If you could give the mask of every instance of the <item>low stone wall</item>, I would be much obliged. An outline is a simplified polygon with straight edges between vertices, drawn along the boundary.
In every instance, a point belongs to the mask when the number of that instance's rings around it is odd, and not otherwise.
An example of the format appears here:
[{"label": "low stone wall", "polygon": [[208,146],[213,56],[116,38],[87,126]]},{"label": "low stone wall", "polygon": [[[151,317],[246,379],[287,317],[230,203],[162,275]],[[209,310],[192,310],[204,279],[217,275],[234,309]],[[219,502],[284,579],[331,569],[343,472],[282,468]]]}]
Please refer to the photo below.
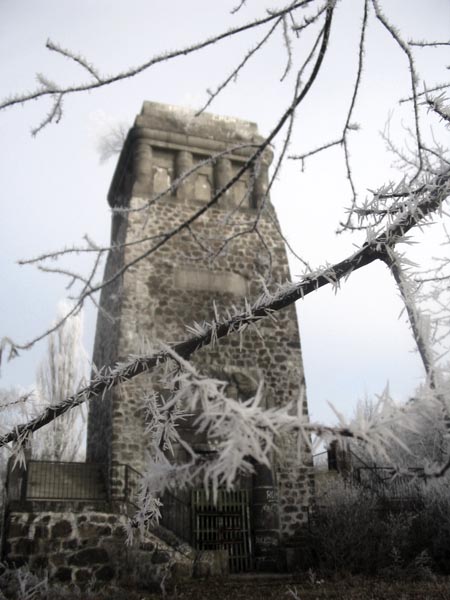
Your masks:
[{"label": "low stone wall", "polygon": [[8,562],[17,566],[28,564],[31,570],[36,572],[47,570],[50,579],[66,583],[87,584],[94,581],[131,583],[146,588],[158,587],[163,581],[167,586],[177,580],[193,576],[195,553],[188,545],[180,544],[175,548],[150,532],[142,539],[132,545],[127,545],[125,527],[127,516],[87,508],[78,511],[66,510],[30,510],[26,512],[17,510],[10,512],[7,525],[5,554]]}]

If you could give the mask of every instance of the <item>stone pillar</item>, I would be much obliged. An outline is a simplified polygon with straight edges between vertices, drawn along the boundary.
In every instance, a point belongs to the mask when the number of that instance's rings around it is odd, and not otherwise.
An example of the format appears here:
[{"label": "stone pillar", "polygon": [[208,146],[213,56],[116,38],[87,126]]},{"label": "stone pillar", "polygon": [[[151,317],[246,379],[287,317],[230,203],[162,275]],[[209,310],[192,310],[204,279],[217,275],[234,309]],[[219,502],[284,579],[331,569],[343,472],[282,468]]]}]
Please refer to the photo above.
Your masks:
[{"label": "stone pillar", "polygon": [[[227,158],[219,158],[214,167],[214,178],[215,194],[228,183],[232,176],[232,167],[231,160]],[[225,195],[225,198],[233,192],[229,190]],[[219,204],[221,201],[219,199]]]},{"label": "stone pillar", "polygon": [[254,555],[254,562],[255,570],[260,571],[277,571],[279,567],[280,527],[278,497],[277,490],[272,472],[267,466],[256,464],[253,479],[253,495],[252,502],[253,528],[255,544]]},{"label": "stone pillar", "polygon": [[134,181],[133,190],[133,194],[138,196],[143,194],[147,195],[151,195],[152,189],[153,165],[152,157],[153,157],[152,147],[145,140],[140,140],[135,143],[133,151],[133,177]]},{"label": "stone pillar", "polygon": [[259,171],[256,176],[254,184],[252,202],[252,208],[256,208],[259,207],[265,194],[266,194],[268,187],[268,165],[264,159],[261,159],[259,166]]},{"label": "stone pillar", "polygon": [[327,450],[328,470],[333,470],[338,472],[344,477],[348,476],[351,473],[352,467],[351,453],[347,450],[339,446],[337,440],[333,440],[330,444]]},{"label": "stone pillar", "polygon": [[337,452],[337,441],[333,440],[327,449],[327,458],[328,470],[331,471],[338,471]]},{"label": "stone pillar", "polygon": [[[175,178],[177,179],[183,176],[187,172],[192,169],[194,165],[193,156],[191,152],[184,150],[180,150],[175,157]],[[182,200],[186,199],[187,200],[192,199],[194,195],[194,178],[191,176],[182,181],[178,186],[176,194],[178,199]]]}]

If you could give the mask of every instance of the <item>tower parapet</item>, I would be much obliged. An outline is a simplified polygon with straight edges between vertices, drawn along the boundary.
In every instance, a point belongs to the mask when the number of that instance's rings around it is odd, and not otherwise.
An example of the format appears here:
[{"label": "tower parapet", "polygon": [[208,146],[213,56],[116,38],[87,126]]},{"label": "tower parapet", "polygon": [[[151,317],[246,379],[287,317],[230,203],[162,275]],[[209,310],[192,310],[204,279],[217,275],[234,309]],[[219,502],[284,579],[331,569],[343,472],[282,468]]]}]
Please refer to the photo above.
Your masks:
[{"label": "tower parapet", "polygon": [[[152,197],[166,191],[173,182],[180,180],[180,184],[166,195],[174,196],[180,201],[207,201],[229,181],[254,152],[264,139],[258,134],[256,124],[238,119],[204,113],[196,117],[193,111],[151,102],[144,102],[141,114],[137,116],[134,127],[130,131],[121,154],[108,195],[108,201],[112,207],[123,204],[130,196]],[[268,168],[272,159],[272,151],[266,148],[257,164],[257,169],[243,175],[225,195],[226,201],[222,200],[218,206],[224,210],[232,206],[251,209],[258,207],[267,189]],[[183,178],[187,172],[195,170],[191,177]],[[250,176],[254,179],[250,189]]]}]

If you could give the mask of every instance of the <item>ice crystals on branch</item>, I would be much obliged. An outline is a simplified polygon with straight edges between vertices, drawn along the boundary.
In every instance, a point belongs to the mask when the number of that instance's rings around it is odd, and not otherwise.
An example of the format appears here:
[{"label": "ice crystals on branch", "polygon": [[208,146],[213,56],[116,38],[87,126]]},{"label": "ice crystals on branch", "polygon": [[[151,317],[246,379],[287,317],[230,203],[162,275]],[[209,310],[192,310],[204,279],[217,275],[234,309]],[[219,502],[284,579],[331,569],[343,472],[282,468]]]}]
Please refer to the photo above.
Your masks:
[{"label": "ice crystals on branch", "polygon": [[[149,438],[149,452],[140,495],[141,509],[134,519],[140,528],[157,518],[159,506],[157,498],[163,496],[165,491],[201,485],[216,498],[219,487],[232,489],[239,475],[253,473],[255,463],[270,465],[270,456],[281,451],[279,441],[287,435],[297,438],[298,460],[302,463],[302,449],[310,445],[310,434],[314,433],[325,439],[337,439],[344,443],[346,439],[355,438],[365,443],[370,452],[386,454],[392,443],[402,446],[402,440],[393,425],[409,430],[414,430],[414,407],[396,407],[387,389],[380,395],[377,406],[372,415],[357,414],[353,422],[349,423],[338,413],[339,425],[333,428],[309,422],[307,417],[302,414],[301,403],[270,409],[264,408],[264,382],[260,382],[253,398],[242,401],[227,396],[227,382],[203,375],[190,363],[168,346],[161,345],[159,351],[169,357],[165,365],[160,366],[161,371],[158,383],[166,392],[146,395],[147,421],[147,434]],[[199,452],[185,440],[178,426],[187,416],[191,417],[196,433],[207,440],[209,452]],[[179,465],[174,458],[176,444],[185,450],[187,460]]]},{"label": "ice crystals on branch", "polygon": [[440,118],[442,120],[447,123],[450,123],[450,105],[449,100],[447,94],[443,92],[437,96],[432,96],[426,95],[426,99],[424,103],[428,106],[428,110],[437,114]]},{"label": "ice crystals on branch", "polygon": [[158,524],[161,517],[160,507],[162,506],[162,502],[147,490],[144,480],[139,492],[137,501],[140,508],[133,518],[128,519],[125,524],[125,529],[127,536],[127,544],[132,545],[134,540],[135,533],[137,529],[140,536],[144,536],[148,529]]},{"label": "ice crystals on branch", "polygon": [[[133,520],[133,527],[142,530],[157,518],[159,504],[157,498],[163,496],[164,491],[202,485],[216,500],[219,487],[232,489],[239,475],[253,473],[255,463],[270,465],[270,455],[277,451],[277,437],[287,432],[293,432],[303,437],[308,437],[307,416],[289,414],[292,407],[266,410],[263,405],[264,384],[260,383],[253,398],[243,401],[231,398],[227,394],[228,383],[213,377],[201,375],[196,368],[168,346],[160,345],[159,350],[169,356],[169,360],[159,368],[157,386],[164,391],[148,393],[145,399],[148,442],[149,453],[139,496],[141,508]],[[198,451],[184,439],[179,426],[188,415],[192,419],[195,432],[206,440],[210,451],[206,453]],[[181,464],[176,462],[175,446],[182,447],[188,459]]]}]

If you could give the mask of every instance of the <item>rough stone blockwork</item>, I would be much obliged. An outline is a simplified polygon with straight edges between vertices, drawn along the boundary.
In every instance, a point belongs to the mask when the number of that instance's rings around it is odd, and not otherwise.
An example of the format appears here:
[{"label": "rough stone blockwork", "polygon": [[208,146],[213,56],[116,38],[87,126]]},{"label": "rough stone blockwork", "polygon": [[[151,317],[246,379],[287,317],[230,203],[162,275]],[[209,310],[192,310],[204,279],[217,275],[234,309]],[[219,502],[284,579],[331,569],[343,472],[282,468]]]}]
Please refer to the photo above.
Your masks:
[{"label": "rough stone blockwork", "polygon": [[[182,225],[236,174],[261,141],[255,124],[205,114],[196,118],[182,110],[153,103],[145,103],[121,153],[108,200],[114,210],[112,228],[112,246],[106,266],[105,280],[113,280],[102,292],[93,360],[98,367],[122,361],[153,340],[180,341],[188,336],[185,325],[214,319],[214,307],[220,314],[235,305],[242,309],[245,297],[251,301],[259,295],[263,279],[273,286],[289,279],[288,264],[275,213],[266,193],[271,152],[267,149],[251,172],[246,172],[213,207],[151,255],[139,260],[162,235]],[[50,576],[61,581],[85,583],[93,576],[101,582],[136,577],[142,586],[160,582],[165,576],[192,575],[195,560],[189,547],[175,549],[151,533],[139,546],[126,547],[123,525],[126,517],[112,511],[130,484],[124,464],[142,473],[149,445],[145,431],[145,413],[142,396],[157,385],[151,376],[141,376],[89,404],[87,461],[104,465],[110,474],[108,489],[112,504],[104,512],[90,508],[51,508],[50,504],[30,511],[20,510],[10,513],[7,549],[8,559],[18,564],[28,561],[33,569],[49,569]],[[253,395],[261,379],[264,383],[264,402],[268,408],[290,404],[308,416],[296,311],[293,306],[258,324],[259,332],[248,330],[240,340],[236,334],[196,353],[192,360],[201,373],[227,381],[230,395],[245,400]],[[284,439],[270,469],[256,465],[254,477],[242,484],[250,495],[252,563],[257,570],[275,570],[287,558],[305,521],[313,485],[308,448],[302,447],[303,464],[298,459],[297,439]],[[180,427],[186,440],[198,450],[212,452],[207,436],[197,436],[188,420]],[[213,555],[197,571],[204,574],[212,569]],[[216,555],[223,562],[223,549],[217,547]],[[179,447],[177,459],[183,461],[183,450]],[[134,265],[122,272],[126,264]]]},{"label": "rough stone blockwork", "polygon": [[[206,114],[196,118],[182,109],[146,102],[129,135],[121,154],[109,194],[109,201],[113,209],[132,209],[113,213],[112,244],[116,246],[109,255],[104,278],[110,279],[126,264],[134,264],[101,293],[101,306],[114,317],[113,322],[99,312],[94,355],[96,365],[110,364],[123,359],[154,340],[179,341],[187,337],[186,324],[214,318],[213,301],[219,314],[235,304],[242,309],[245,297],[252,300],[261,292],[261,280],[268,279],[272,286],[289,280],[288,264],[275,213],[266,194],[271,151],[265,150],[256,168],[241,177],[215,206],[145,259],[138,261],[159,236],[181,225],[227,183],[253,152],[261,140],[255,124]],[[308,415],[299,336],[295,308],[291,306],[278,314],[276,320],[266,320],[259,325],[259,333],[249,330],[243,337],[242,347],[238,336],[232,336],[195,354],[192,361],[202,372],[227,380],[237,397],[249,398],[262,378],[267,408],[291,403]],[[281,455],[276,457],[270,475],[257,471],[253,483],[253,530],[256,552],[262,566],[266,555],[275,556],[280,543],[291,544],[305,522],[313,486],[308,451],[303,447],[304,465],[298,463],[296,440],[285,439]],[[88,440],[88,459],[97,462],[105,462],[112,466],[125,463],[143,471],[147,445],[141,396],[155,385],[151,378],[141,376],[131,384],[112,390],[105,398],[90,404]],[[196,446],[208,441],[195,438],[187,427],[184,435]],[[124,485],[117,477],[112,483],[112,492]],[[149,240],[139,244],[132,243],[144,238]],[[192,174],[177,183],[188,171]],[[253,227],[258,216],[258,231]],[[163,193],[171,185],[170,193]]]},{"label": "rough stone blockwork", "polygon": [[193,576],[194,556],[188,545],[182,546],[177,550],[150,533],[141,541],[133,545],[127,545],[125,529],[126,516],[87,509],[74,512],[68,508],[60,512],[38,509],[37,510],[29,512],[11,512],[9,520],[7,549],[8,563],[18,566],[28,564],[33,572],[46,571],[52,580],[83,585],[94,583],[113,582],[136,583],[141,587],[158,587],[163,579],[167,585],[181,578]]}]

